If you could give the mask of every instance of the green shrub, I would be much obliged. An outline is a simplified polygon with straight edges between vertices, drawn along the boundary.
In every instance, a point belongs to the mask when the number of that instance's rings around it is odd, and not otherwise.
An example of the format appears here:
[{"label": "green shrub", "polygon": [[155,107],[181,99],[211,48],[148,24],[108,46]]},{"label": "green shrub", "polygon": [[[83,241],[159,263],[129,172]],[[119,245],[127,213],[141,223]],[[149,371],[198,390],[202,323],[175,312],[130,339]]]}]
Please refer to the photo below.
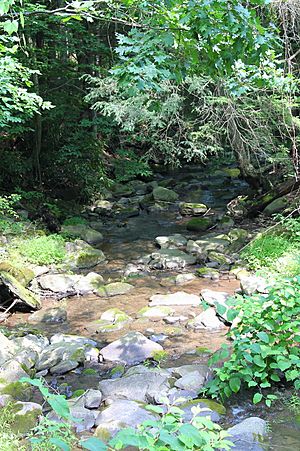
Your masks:
[{"label": "green shrub", "polygon": [[63,225],[68,226],[81,225],[85,225],[89,222],[84,218],[75,216],[70,218],[69,218],[64,221],[63,224]]},{"label": "green shrub", "polygon": [[10,195],[4,196],[0,196],[0,215],[12,217],[16,217],[18,216],[16,212],[15,213],[15,208],[16,204],[20,201],[21,197],[20,195],[16,194],[12,194]]},{"label": "green shrub", "polygon": [[63,261],[66,255],[65,246],[65,241],[63,237],[59,235],[55,234],[53,235],[37,237],[29,239],[22,241],[18,244],[18,249],[21,254],[29,261],[36,264],[44,265],[55,263],[59,263]]},{"label": "green shrub", "polygon": [[148,177],[152,175],[152,172],[147,162],[137,156],[134,151],[122,149],[118,151],[118,157],[114,161],[114,169],[115,177],[117,181],[129,181],[134,179],[140,176]]},{"label": "green shrub", "polygon": [[13,450],[24,451],[27,449],[21,444],[20,439],[21,439],[20,435],[12,431],[12,425],[14,424],[16,413],[13,403],[8,403],[5,407],[1,407],[0,412],[0,451],[11,451]]},{"label": "green shrub", "polygon": [[231,329],[230,336],[234,340],[231,346],[223,345],[222,349],[212,357],[210,364],[215,363],[220,360],[227,359],[221,368],[215,368],[216,377],[207,384],[206,390],[211,396],[224,398],[229,397],[234,393],[239,392],[242,387],[256,390],[252,402],[257,403],[264,399],[269,407],[276,396],[267,393],[274,384],[283,381],[293,384],[297,391],[300,387],[300,287],[300,276],[290,279],[284,279],[279,281],[271,288],[267,296],[258,294],[244,297],[238,296],[230,301],[233,307],[227,313],[228,320],[233,320],[236,316],[240,319],[236,326]]},{"label": "green shrub", "polygon": [[21,234],[24,230],[24,226],[25,226],[24,222],[16,222],[11,220],[5,219],[0,219],[0,233],[6,235],[6,234],[17,235]]}]

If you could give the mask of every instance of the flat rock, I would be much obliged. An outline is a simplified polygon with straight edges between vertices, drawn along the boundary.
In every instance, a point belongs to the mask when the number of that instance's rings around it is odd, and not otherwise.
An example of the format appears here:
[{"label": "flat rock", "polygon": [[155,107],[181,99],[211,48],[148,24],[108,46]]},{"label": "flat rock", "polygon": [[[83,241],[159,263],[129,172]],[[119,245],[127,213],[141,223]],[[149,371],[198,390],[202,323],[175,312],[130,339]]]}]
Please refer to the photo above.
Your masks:
[{"label": "flat rock", "polygon": [[99,296],[104,297],[111,297],[113,296],[126,294],[134,288],[133,285],[127,283],[121,282],[114,282],[107,285],[103,285],[103,286],[98,288],[96,292]]},{"label": "flat rock", "polygon": [[55,324],[59,323],[63,323],[67,321],[67,310],[61,307],[56,307],[58,308],[51,308],[44,311],[41,310],[36,312],[31,315],[30,314],[29,320],[35,322],[41,322]]},{"label": "flat rock", "polygon": [[247,277],[242,277],[240,280],[240,285],[242,290],[244,294],[249,295],[256,293],[266,293],[268,292],[267,287],[267,282],[264,278],[259,276],[254,275],[252,276]]},{"label": "flat rock", "polygon": [[194,371],[189,373],[178,379],[175,383],[175,387],[185,390],[198,391],[202,388],[205,382],[205,377],[203,377],[198,371]]},{"label": "flat rock", "polygon": [[193,265],[197,262],[195,256],[188,254],[181,250],[177,249],[160,249],[147,257],[148,264],[150,268],[155,269],[178,269],[183,268],[189,265]]},{"label": "flat rock", "polygon": [[162,346],[148,339],[142,334],[138,332],[131,332],[126,335],[108,345],[101,350],[101,354],[105,360],[111,361],[115,361],[130,365],[136,364],[142,362],[147,359],[152,357],[157,352],[163,350]]},{"label": "flat rock", "polygon": [[174,311],[172,308],[165,306],[158,306],[154,307],[146,307],[142,309],[137,313],[138,317],[143,317],[155,320],[157,319],[157,320],[165,318],[174,313]]},{"label": "flat rock", "polygon": [[84,395],[84,406],[89,409],[98,409],[101,404],[103,396],[100,390],[90,389],[86,391],[86,392]]},{"label": "flat rock", "polygon": [[150,306],[200,306],[200,298],[196,295],[191,294],[181,291],[183,292],[178,292],[165,295],[153,295],[150,299]]},{"label": "flat rock", "polygon": [[208,289],[202,289],[200,293],[201,297],[205,302],[211,306],[215,306],[218,304],[222,305],[227,307],[226,301],[230,295],[229,294],[225,292],[221,292]]},{"label": "flat rock", "polygon": [[38,280],[40,285],[42,289],[51,291],[55,293],[64,293],[66,294],[70,292],[74,292],[74,285],[80,280],[80,276],[76,275],[62,274],[46,274],[41,276]]}]

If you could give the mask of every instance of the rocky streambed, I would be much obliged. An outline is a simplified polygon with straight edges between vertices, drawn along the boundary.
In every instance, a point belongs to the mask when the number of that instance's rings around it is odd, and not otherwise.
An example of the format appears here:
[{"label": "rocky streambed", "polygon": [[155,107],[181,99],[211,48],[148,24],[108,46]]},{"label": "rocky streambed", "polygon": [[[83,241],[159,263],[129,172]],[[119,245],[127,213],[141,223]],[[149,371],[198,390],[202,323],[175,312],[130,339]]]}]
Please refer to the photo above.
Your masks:
[{"label": "rocky streambed", "polygon": [[[226,204],[238,195],[245,193],[248,188],[239,178],[235,168],[225,168],[209,176],[195,168],[177,173],[172,177],[159,176],[152,182],[134,182],[117,185],[111,193],[82,212],[85,224],[65,225],[63,229],[75,238],[66,244],[68,259],[63,265],[47,267],[28,265],[34,276],[27,284],[26,291],[42,305],[37,311],[17,312],[7,318],[0,336],[1,392],[0,402],[4,405],[12,397],[19,401],[21,418],[29,412],[35,422],[42,409],[37,397],[32,403],[32,391],[23,390],[18,381],[23,376],[44,377],[49,385],[68,398],[72,416],[82,420],[74,424],[78,433],[94,434],[103,439],[113,435],[125,425],[135,426],[155,415],[144,409],[146,404],[160,404],[163,397],[173,403],[177,398],[186,398],[181,404],[187,421],[192,417],[191,408],[196,405],[201,407],[201,415],[208,415],[214,421],[227,425],[238,450],[262,449],[256,436],[271,436],[265,420],[275,421],[267,414],[242,402],[227,408],[210,400],[199,398],[198,392],[213,374],[207,363],[208,357],[220,347],[230,326],[226,313],[226,299],[237,291],[249,294],[257,291],[263,293],[266,287],[264,280],[247,272],[238,253],[259,227],[255,223],[239,222],[227,213]],[[290,449],[299,449],[299,441],[290,433]],[[215,309],[217,304],[225,305],[225,312],[220,316]],[[271,434],[275,448],[280,438]],[[12,297],[20,297],[20,291],[14,291]],[[3,278],[3,283],[11,290]],[[208,306],[205,310],[202,301]]]}]

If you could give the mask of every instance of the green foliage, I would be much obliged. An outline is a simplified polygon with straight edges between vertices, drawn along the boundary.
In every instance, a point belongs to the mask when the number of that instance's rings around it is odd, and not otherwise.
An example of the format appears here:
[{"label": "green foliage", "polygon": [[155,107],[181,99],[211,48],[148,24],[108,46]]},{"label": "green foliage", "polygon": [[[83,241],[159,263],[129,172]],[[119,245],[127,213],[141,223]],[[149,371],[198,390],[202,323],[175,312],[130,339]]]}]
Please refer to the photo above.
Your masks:
[{"label": "green foliage", "polygon": [[17,249],[20,253],[23,256],[29,261],[36,264],[45,265],[55,263],[59,263],[63,261],[66,255],[65,246],[65,241],[63,237],[59,235],[53,234],[54,235],[36,237],[29,239],[24,240],[20,240],[17,245]]},{"label": "green foliage", "polygon": [[300,398],[298,393],[296,392],[284,400],[284,403],[288,410],[295,415],[299,416],[300,414]]},{"label": "green foliage", "polygon": [[251,269],[260,270],[270,270],[284,275],[293,276],[300,273],[300,258],[299,254],[300,246],[300,222],[299,218],[285,218],[278,216],[279,221],[275,229],[265,233],[258,234],[255,239],[246,246],[241,255],[247,262]]},{"label": "green foliage", "polygon": [[12,431],[12,426],[14,422],[16,414],[13,403],[9,403],[0,409],[0,451],[11,451],[17,449],[20,451],[26,451],[26,447],[22,445],[20,441],[21,437],[17,434]]},{"label": "green foliage", "polygon": [[129,181],[134,179],[140,176],[148,177],[152,174],[151,170],[147,162],[140,158],[133,151],[127,150],[119,150],[114,161],[114,169],[115,177],[117,181]]},{"label": "green foliage", "polygon": [[228,319],[232,321],[236,316],[240,319],[231,330],[230,335],[233,340],[232,346],[223,345],[222,349],[211,358],[211,363],[225,359],[223,366],[215,369],[216,377],[207,384],[207,391],[211,396],[225,398],[229,397],[234,393],[238,393],[241,388],[254,389],[253,402],[256,404],[264,399],[268,407],[277,396],[268,393],[272,387],[282,380],[293,384],[297,391],[300,387],[300,350],[299,346],[300,340],[300,276],[290,279],[282,279],[271,288],[266,296],[259,294],[244,297],[238,296],[232,300],[233,309],[228,311]]},{"label": "green foliage", "polygon": [[63,422],[62,423],[55,421],[50,420],[46,417],[42,417],[41,421],[28,437],[30,441],[31,445],[31,451],[38,451],[42,450],[49,451],[71,451],[72,447],[78,441],[74,433],[70,424]]},{"label": "green foliage", "polygon": [[76,216],[68,218],[63,222],[63,225],[67,226],[82,225],[86,225],[88,222],[85,218]]},{"label": "green foliage", "polygon": [[0,196],[0,215],[5,216],[13,217],[17,218],[17,213],[15,212],[15,208],[16,204],[20,201],[21,197],[20,195],[16,194],[10,194],[12,195],[4,196]]},{"label": "green foliage", "polygon": [[175,405],[169,405],[166,413],[163,408],[158,406],[147,406],[148,410],[160,415],[157,420],[149,420],[140,425],[137,430],[130,428],[126,428],[122,430],[106,445],[97,438],[93,438],[81,441],[81,446],[85,449],[92,451],[97,450],[105,451],[125,449],[130,446],[144,451],[166,450],[174,451],[195,450],[212,451],[215,449],[220,449],[229,450],[231,443],[227,438],[228,434],[222,430],[220,426],[213,423],[209,418],[197,416],[201,409],[196,407],[192,407],[193,417],[189,423],[183,423],[183,417],[184,413],[180,408]]},{"label": "green foliage", "polygon": [[0,233],[6,235],[10,234],[13,235],[19,235],[24,231],[25,225],[23,222],[18,222],[2,219],[0,219]]}]

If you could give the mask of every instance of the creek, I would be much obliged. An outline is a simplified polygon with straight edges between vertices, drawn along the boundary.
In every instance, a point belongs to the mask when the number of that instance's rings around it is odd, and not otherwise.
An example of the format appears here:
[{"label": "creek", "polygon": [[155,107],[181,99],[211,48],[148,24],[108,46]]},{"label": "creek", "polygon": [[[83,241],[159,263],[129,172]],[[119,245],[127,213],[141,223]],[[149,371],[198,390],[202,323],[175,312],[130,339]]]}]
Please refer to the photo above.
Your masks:
[{"label": "creek", "polygon": [[[167,325],[163,319],[140,317],[136,314],[148,305],[150,297],[156,294],[174,293],[180,291],[198,296],[203,288],[233,294],[239,286],[239,281],[232,277],[225,271],[217,281],[198,277],[180,286],[174,284],[172,278],[179,274],[196,272],[197,265],[175,270],[158,270],[142,271],[125,279],[135,288],[127,294],[101,298],[95,295],[73,296],[61,301],[49,297],[43,301],[42,311],[62,305],[67,312],[67,321],[56,324],[32,321],[29,314],[17,312],[7,322],[8,327],[32,327],[49,337],[57,333],[82,335],[93,339],[98,343],[100,348],[132,331],[137,331],[162,345],[167,354],[166,360],[160,365],[165,368],[207,362],[209,353],[216,351],[226,340],[227,328],[215,330],[206,328],[195,330],[185,327],[185,321]],[[170,205],[161,208],[141,210],[139,215],[123,219],[111,217],[103,218],[103,234],[106,240],[98,246],[104,253],[107,260],[92,270],[102,275],[107,283],[123,280],[125,268],[130,264],[135,265],[140,258],[157,250],[155,237],[182,234],[188,239],[199,239],[208,232],[197,233],[187,231],[186,223],[189,218],[178,215],[178,209]],[[219,170],[212,174],[207,170],[196,167],[187,167],[170,174],[158,176],[157,180],[176,190],[179,195],[179,202],[189,202],[204,203],[220,216],[226,212],[226,206],[228,202],[239,195],[246,195],[249,191],[248,185],[236,177],[231,177]],[[232,400],[228,407],[225,424],[230,426],[250,416],[258,416],[270,422],[270,441],[269,450],[280,450],[300,451],[300,420],[287,411],[284,405],[278,404],[275,409],[266,409],[252,405],[242,394],[238,399]],[[96,371],[89,374],[82,368],[77,368],[67,374],[59,376],[47,376],[50,385],[68,394],[80,389],[96,388],[100,380],[110,377],[114,364],[102,363],[96,367]],[[132,321],[124,324],[122,328],[107,332],[96,331],[94,325],[103,313],[112,307],[117,308],[131,317]],[[202,312],[202,307],[173,306],[174,316],[192,318]],[[254,223],[244,222],[233,227],[243,227],[254,232],[258,226]],[[130,202],[130,197],[125,198],[124,203]]]}]

